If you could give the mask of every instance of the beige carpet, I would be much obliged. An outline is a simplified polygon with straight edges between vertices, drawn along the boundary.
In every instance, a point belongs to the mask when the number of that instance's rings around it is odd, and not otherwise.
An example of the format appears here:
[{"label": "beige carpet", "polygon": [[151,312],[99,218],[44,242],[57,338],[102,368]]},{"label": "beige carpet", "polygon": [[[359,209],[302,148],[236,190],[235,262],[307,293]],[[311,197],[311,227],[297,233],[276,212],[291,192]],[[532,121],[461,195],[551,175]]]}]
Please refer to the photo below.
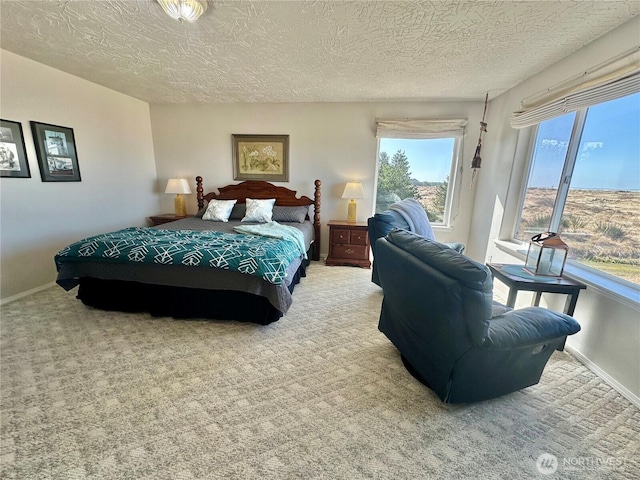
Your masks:
[{"label": "beige carpet", "polygon": [[294,293],[294,304],[284,319],[265,327],[235,322],[183,321],[138,314],[110,313],[84,307],[74,295],[56,287],[5,305],[1,312],[1,479],[313,479],[544,478],[640,478],[640,411],[568,354],[555,352],[539,385],[483,403],[450,407],[442,404],[435,395],[406,372],[393,345],[376,329],[382,294],[369,280],[371,271],[347,267],[328,267],[315,263]]}]

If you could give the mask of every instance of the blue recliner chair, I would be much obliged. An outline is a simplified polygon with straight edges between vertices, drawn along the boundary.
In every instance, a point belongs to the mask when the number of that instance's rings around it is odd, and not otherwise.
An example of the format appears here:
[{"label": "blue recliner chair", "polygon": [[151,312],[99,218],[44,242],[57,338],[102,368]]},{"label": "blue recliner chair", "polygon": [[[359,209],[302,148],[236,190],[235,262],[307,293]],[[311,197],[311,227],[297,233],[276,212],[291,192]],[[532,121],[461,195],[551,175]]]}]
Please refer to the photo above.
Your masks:
[{"label": "blue recliner chair", "polygon": [[553,351],[564,342],[567,336],[579,332],[580,326],[572,317],[537,307],[530,307],[514,310],[493,302],[493,279],[488,268],[444,245],[404,230],[390,231],[387,237],[377,240],[376,255],[379,277],[384,295],[378,329],[385,334],[398,349],[407,368],[413,375],[434,390],[445,403],[461,403],[481,401],[509,393],[538,383],[544,368]]},{"label": "blue recliner chair", "polygon": [[[430,239],[436,240],[428,218],[423,206],[414,199],[409,198],[392,204],[386,212],[378,213],[368,219],[368,230],[371,247],[373,253],[372,276],[372,282],[380,286],[380,282],[376,262],[376,243],[377,239],[384,237],[395,228],[399,228],[413,232]],[[446,243],[446,245],[463,254],[465,246],[461,243]]]}]

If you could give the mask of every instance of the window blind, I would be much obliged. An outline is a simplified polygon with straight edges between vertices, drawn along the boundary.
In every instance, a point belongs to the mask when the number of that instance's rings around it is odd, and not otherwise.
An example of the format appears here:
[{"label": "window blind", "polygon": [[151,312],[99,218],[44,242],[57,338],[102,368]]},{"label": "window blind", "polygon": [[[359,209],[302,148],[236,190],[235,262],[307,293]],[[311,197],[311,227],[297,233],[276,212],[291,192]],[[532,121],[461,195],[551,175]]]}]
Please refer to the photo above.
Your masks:
[{"label": "window blind", "polygon": [[388,120],[378,119],[377,126],[376,137],[381,138],[427,139],[432,139],[437,138],[463,136],[465,131],[465,127],[467,123],[467,119],[425,120],[413,120],[409,119],[399,120]]},{"label": "window blind", "polygon": [[523,109],[514,113],[510,119],[511,127],[518,129],[528,127],[563,114],[636,93],[640,91],[640,47],[621,57],[596,68],[546,91],[524,100],[522,104]]}]

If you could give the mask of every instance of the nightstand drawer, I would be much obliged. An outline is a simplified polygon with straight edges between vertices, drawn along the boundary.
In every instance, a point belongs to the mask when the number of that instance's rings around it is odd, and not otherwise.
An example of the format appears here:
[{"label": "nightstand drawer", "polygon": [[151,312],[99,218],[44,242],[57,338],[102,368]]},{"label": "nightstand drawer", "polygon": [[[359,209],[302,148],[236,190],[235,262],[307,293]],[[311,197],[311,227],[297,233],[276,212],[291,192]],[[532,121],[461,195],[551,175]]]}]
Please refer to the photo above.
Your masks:
[{"label": "nightstand drawer", "polygon": [[346,229],[331,229],[331,244],[346,244],[350,243],[350,230]]},{"label": "nightstand drawer", "polygon": [[333,255],[337,258],[355,259],[362,260],[368,259],[368,246],[364,245],[333,245]]},{"label": "nightstand drawer", "polygon": [[353,245],[368,245],[369,243],[368,238],[368,234],[367,232],[359,231],[351,231],[350,234],[350,241],[349,243]]}]

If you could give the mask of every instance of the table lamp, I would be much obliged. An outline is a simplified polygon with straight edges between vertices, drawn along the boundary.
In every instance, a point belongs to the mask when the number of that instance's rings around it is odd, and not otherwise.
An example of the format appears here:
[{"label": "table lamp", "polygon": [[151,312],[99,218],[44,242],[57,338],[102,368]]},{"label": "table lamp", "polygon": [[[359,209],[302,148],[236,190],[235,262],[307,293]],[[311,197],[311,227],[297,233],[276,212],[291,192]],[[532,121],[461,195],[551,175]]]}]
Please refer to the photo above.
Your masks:
[{"label": "table lamp", "polygon": [[357,223],[357,208],[356,199],[360,199],[364,198],[364,194],[362,184],[361,182],[357,182],[348,182],[345,187],[342,197],[344,199],[349,198],[347,221],[349,223]]},{"label": "table lamp", "polygon": [[191,190],[188,183],[186,179],[178,178],[169,179],[164,193],[177,194],[174,201],[175,209],[175,216],[186,216],[186,210],[184,198],[183,199],[182,194],[191,194]]}]

